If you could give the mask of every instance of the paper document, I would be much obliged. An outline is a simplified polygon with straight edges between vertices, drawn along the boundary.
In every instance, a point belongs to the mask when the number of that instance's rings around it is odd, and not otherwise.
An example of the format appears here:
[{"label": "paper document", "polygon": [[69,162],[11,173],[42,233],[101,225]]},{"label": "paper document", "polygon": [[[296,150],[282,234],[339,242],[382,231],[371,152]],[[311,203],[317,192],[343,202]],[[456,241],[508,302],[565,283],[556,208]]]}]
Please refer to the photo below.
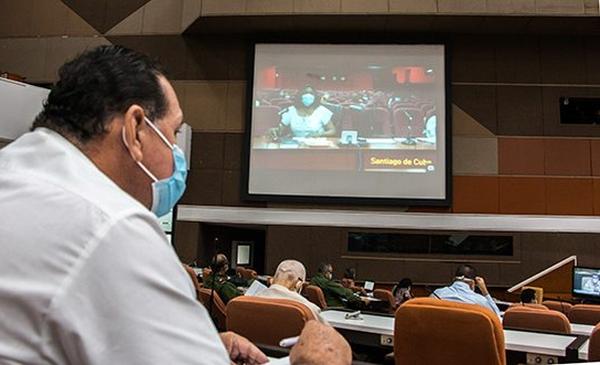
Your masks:
[{"label": "paper document", "polygon": [[260,283],[258,280],[254,280],[253,282],[245,293],[244,295],[251,296],[255,296],[267,288],[264,284]]}]

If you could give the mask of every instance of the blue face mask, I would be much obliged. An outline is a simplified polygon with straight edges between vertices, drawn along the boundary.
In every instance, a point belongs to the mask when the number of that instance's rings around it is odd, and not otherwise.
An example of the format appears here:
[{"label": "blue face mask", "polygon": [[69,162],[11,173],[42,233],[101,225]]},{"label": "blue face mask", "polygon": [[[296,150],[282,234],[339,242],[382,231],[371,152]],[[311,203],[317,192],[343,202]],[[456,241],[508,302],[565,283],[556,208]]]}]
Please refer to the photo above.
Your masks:
[{"label": "blue face mask", "polygon": [[301,99],[302,103],[305,107],[309,107],[313,104],[315,100],[315,96],[314,95],[310,93],[306,93],[301,96]]},{"label": "blue face mask", "polygon": [[171,144],[162,133],[149,119],[145,118],[147,123],[158,135],[161,139],[172,151],[174,164],[172,176],[159,181],[140,161],[135,161],[145,173],[154,181],[152,184],[152,205],[151,210],[158,218],[168,214],[182,196],[186,188],[187,166],[185,156],[182,150],[176,145]]}]

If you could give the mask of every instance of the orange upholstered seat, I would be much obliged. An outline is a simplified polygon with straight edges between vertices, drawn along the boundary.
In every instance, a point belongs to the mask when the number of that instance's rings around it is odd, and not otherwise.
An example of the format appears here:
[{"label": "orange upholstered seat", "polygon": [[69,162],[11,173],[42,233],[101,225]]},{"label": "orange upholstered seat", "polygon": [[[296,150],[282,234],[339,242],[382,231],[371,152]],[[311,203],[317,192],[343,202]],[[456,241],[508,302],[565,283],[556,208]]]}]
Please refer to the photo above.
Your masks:
[{"label": "orange upholstered seat", "polygon": [[571,322],[574,323],[593,325],[600,323],[600,305],[578,304],[573,306],[568,315]]},{"label": "orange upholstered seat", "polygon": [[600,361],[600,323],[596,325],[591,334],[589,340],[588,361]]},{"label": "orange upholstered seat", "polygon": [[572,304],[564,302],[551,300],[546,300],[542,302],[543,305],[552,310],[555,310],[561,312],[566,315],[568,316],[569,313],[573,306]]},{"label": "orange upholstered seat", "polygon": [[394,356],[396,365],[432,364],[456,365],[473,364],[500,365],[505,364],[504,334],[498,316],[488,309],[477,305],[459,303],[431,298],[418,298],[407,301],[397,309],[395,317],[394,342]]},{"label": "orange upholstered seat", "polygon": [[199,282],[196,275],[195,271],[189,266],[185,264],[183,264],[183,266],[192,281],[193,284],[196,292],[196,296],[199,301],[200,297],[199,290],[202,286]]},{"label": "orange upholstered seat", "polygon": [[207,309],[212,311],[211,315],[215,323],[215,325],[220,331],[225,330],[226,326],[226,308],[224,303],[216,290],[212,293],[213,297],[212,304],[212,309],[210,304],[211,292],[212,290],[208,288],[200,288],[199,291],[201,301]]},{"label": "orange upholstered seat", "polygon": [[536,308],[529,306],[516,306],[510,308],[504,313],[503,324],[505,328],[528,329],[542,331],[546,331],[569,334],[571,332],[571,328],[569,320],[563,313],[545,308],[543,309]]},{"label": "orange upholstered seat", "polygon": [[304,288],[304,293],[310,302],[316,304],[319,308],[324,309],[328,306],[327,305],[322,289],[316,286],[312,285],[309,285]]},{"label": "orange upholstered seat", "polygon": [[524,303],[526,304],[518,303],[514,303],[510,305],[509,310],[510,308],[521,307],[525,307],[535,309],[546,310],[550,309],[544,305],[540,304],[532,303]]},{"label": "orange upholstered seat", "polygon": [[384,302],[388,303],[388,309],[390,313],[394,313],[397,307],[396,306],[396,302],[394,297],[391,291],[383,289],[375,289],[373,292],[373,297],[379,299]]},{"label": "orange upholstered seat", "polygon": [[254,343],[276,346],[281,339],[299,335],[307,321],[316,319],[311,310],[303,304],[293,300],[274,298],[266,298],[251,296],[241,296],[235,298],[228,303],[226,311],[227,315],[227,330],[237,333],[247,338]]}]

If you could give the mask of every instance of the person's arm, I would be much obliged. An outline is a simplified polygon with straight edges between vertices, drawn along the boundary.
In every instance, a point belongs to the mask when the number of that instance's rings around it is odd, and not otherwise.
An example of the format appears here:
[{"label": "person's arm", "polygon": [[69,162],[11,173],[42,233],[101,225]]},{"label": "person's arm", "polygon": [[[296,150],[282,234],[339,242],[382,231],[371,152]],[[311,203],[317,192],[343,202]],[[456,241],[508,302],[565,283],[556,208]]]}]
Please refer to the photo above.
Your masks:
[{"label": "person's arm", "polygon": [[330,121],[325,125],[324,130],[322,136],[329,137],[335,136],[336,134],[336,129],[334,124]]},{"label": "person's arm", "polygon": [[340,284],[337,283],[330,280],[325,283],[328,291],[329,291],[339,297],[347,300],[350,302],[359,301],[361,300],[357,297],[356,297],[352,291],[352,290],[345,288]]},{"label": "person's arm", "polygon": [[225,282],[219,289],[219,294],[221,298],[224,302],[226,304],[232,299],[241,295],[242,295],[242,292],[237,289],[234,284],[233,284],[229,282]]},{"label": "person's arm", "polygon": [[352,361],[352,354],[350,346],[346,340],[334,329],[330,326],[321,324],[316,321],[312,320],[307,323],[302,331],[297,344],[292,349],[290,353],[290,365],[350,365]]},{"label": "person's arm", "polygon": [[195,298],[193,286],[172,248],[153,217],[146,215],[135,215],[115,217],[111,223],[98,229],[95,241],[89,242],[81,258],[75,262],[65,262],[64,270],[69,272],[68,279],[63,282],[49,304],[46,323],[42,329],[44,343],[51,341],[59,344],[42,349],[49,352],[53,348],[61,348],[67,363],[85,365],[100,364],[193,364],[202,359],[203,363],[230,365],[229,356],[206,310]]},{"label": "person's arm", "polygon": [[490,294],[487,288],[485,281],[482,277],[476,277],[475,281],[477,286],[478,286],[487,303],[487,306],[493,311],[500,317],[500,311]]}]

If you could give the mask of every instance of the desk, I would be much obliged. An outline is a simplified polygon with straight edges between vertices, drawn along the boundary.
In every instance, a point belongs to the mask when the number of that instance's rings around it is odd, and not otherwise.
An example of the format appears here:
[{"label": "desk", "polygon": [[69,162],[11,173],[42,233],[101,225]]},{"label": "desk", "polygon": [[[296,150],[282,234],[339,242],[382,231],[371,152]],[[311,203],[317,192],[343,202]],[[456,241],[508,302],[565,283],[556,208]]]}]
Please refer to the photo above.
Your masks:
[{"label": "desk", "polygon": [[[357,320],[345,319],[346,312],[334,310],[326,310],[320,314],[335,328],[341,330],[340,332],[348,338],[350,343],[355,336],[360,340],[361,344],[366,344],[365,341],[371,341],[370,345],[375,347],[384,346],[389,346],[393,345],[394,318],[390,317],[366,314],[362,315],[363,320]],[[513,330],[504,330],[505,338],[505,347],[507,351],[527,353],[532,353],[569,358],[578,356],[569,353],[568,349],[576,340],[581,342],[581,336],[573,335],[562,335]],[[370,334],[372,336],[360,336],[360,332]],[[577,325],[574,326],[580,330],[588,330]],[[581,352],[583,346],[576,348]]]},{"label": "desk", "polygon": [[589,325],[572,323],[571,326],[571,332],[573,335],[577,335],[590,336],[594,327],[595,326]]},{"label": "desk", "polygon": [[587,340],[580,348],[578,351],[578,356],[579,360],[583,360],[587,361],[588,360],[589,344],[589,340]]}]

